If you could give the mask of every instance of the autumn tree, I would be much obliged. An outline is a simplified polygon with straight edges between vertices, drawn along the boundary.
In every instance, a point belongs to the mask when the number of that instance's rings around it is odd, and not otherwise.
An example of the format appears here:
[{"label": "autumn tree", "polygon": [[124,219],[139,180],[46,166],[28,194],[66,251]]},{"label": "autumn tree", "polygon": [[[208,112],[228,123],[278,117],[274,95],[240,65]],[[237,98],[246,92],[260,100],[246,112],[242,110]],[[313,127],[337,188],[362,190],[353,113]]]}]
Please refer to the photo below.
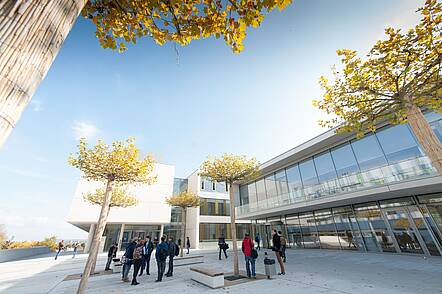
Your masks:
[{"label": "autumn tree", "polygon": [[319,80],[324,93],[321,101],[314,101],[314,105],[328,114],[333,115],[331,119],[319,121],[321,125],[331,127],[339,125],[338,132],[356,132],[359,137],[368,131],[375,131],[380,124],[387,122],[394,124],[409,123],[415,136],[434,167],[442,176],[442,146],[423,114],[422,110],[442,113],[442,83],[441,74],[442,46],[442,4],[434,0],[427,0],[424,6],[418,10],[422,16],[420,22],[412,29],[404,34],[400,29],[386,28],[386,39],[378,41],[364,58],[358,56],[357,51],[345,49],[336,51],[342,58],[342,70],[333,70],[334,81],[330,82],[324,77]]},{"label": "autumn tree", "polygon": [[[81,139],[79,144],[77,153],[70,155],[68,160],[69,164],[77,168],[82,172],[85,179],[91,181],[101,181],[105,183],[106,187],[102,201],[100,214],[94,235],[89,254],[77,293],[84,293],[89,276],[98,252],[99,242],[104,231],[111,202],[112,191],[114,184],[146,184],[150,185],[156,181],[156,177],[153,173],[154,167],[154,159],[149,155],[140,159],[140,150],[135,147],[135,139],[131,138],[125,141],[116,141],[109,145],[106,144],[101,140],[93,147],[89,149],[85,139]],[[90,199],[97,199],[92,195]]]},{"label": "autumn tree", "polygon": [[229,154],[225,154],[219,158],[210,158],[203,162],[200,168],[199,175],[217,182],[224,182],[228,186],[230,202],[231,233],[233,245],[233,253],[234,275],[237,276],[239,275],[237,241],[236,229],[235,202],[233,185],[252,179],[259,175],[260,171],[259,168],[259,164],[255,158],[250,159],[244,156],[238,156]]},{"label": "autumn tree", "polygon": [[182,210],[182,223],[181,238],[182,242],[181,243],[180,254],[181,258],[183,256],[185,240],[186,236],[185,234],[187,217],[187,209],[197,207],[200,205],[200,199],[195,193],[184,191],[180,193],[172,196],[166,199],[166,203],[171,206],[180,207]]},{"label": "autumn tree", "polygon": [[124,51],[129,43],[136,43],[140,38],[149,37],[161,46],[168,41],[187,46],[192,40],[211,37],[222,38],[235,53],[242,50],[247,27],[258,27],[268,13],[277,8],[282,11],[292,0],[255,0],[251,1],[229,0],[189,0],[185,1],[169,0],[89,0],[2,0],[0,4],[0,73],[0,147],[16,124],[41,81],[45,76],[81,11],[84,16],[92,21],[96,27],[96,35],[102,47]]},{"label": "autumn tree", "polygon": [[7,236],[5,228],[3,224],[0,224],[0,245],[7,241]]},{"label": "autumn tree", "polygon": [[[106,218],[109,214],[111,207],[117,207],[124,208],[137,205],[139,201],[135,196],[131,195],[125,187],[115,185],[111,192],[111,198],[109,203],[109,207]],[[91,204],[98,205],[102,206],[104,202],[105,198],[106,190],[103,188],[99,188],[95,190],[84,194],[83,195],[83,199]],[[90,272],[92,275],[95,271],[96,259],[92,262],[92,266]]]}]

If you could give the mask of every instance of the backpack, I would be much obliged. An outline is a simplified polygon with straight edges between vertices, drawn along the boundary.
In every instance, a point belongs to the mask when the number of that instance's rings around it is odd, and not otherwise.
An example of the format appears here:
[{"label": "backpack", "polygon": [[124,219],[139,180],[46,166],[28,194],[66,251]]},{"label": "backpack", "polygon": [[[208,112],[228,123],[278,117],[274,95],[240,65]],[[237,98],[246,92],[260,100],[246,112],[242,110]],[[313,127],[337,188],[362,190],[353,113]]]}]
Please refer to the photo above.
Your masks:
[{"label": "backpack", "polygon": [[133,258],[134,260],[138,260],[142,258],[143,251],[143,247],[141,246],[139,246],[135,248],[133,254]]},{"label": "backpack", "polygon": [[175,256],[178,256],[180,252],[180,247],[179,246],[175,244],[175,254],[174,252]]}]

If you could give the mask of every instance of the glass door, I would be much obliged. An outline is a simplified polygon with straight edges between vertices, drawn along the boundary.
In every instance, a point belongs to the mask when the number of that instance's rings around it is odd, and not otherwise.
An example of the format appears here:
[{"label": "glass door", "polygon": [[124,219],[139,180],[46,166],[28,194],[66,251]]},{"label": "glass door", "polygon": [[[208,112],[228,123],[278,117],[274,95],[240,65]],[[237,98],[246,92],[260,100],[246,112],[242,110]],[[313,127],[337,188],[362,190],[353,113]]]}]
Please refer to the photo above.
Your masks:
[{"label": "glass door", "polygon": [[396,242],[396,246],[399,251],[403,253],[420,254],[425,254],[429,255],[428,249],[426,247],[421,236],[420,236],[415,222],[421,223],[424,225],[422,217],[416,214],[412,217],[406,207],[397,208],[385,209],[383,211]]}]

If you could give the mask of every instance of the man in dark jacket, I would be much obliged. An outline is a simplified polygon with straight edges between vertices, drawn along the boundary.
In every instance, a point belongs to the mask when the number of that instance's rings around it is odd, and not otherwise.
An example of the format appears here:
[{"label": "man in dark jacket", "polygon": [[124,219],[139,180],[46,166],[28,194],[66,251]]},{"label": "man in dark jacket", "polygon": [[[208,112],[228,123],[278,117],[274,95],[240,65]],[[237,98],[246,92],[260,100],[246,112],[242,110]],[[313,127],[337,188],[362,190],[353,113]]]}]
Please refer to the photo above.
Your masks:
[{"label": "man in dark jacket", "polygon": [[145,242],[143,252],[143,256],[141,268],[140,277],[143,273],[144,269],[146,269],[146,274],[149,275],[150,275],[150,263],[151,255],[153,251],[154,248],[153,243],[150,237],[151,236],[147,236]]},{"label": "man in dark jacket", "polygon": [[272,249],[275,253],[277,259],[280,266],[280,268],[281,272],[277,274],[279,275],[285,275],[285,269],[284,264],[282,258],[282,248],[280,236],[278,234],[276,230],[273,230],[273,238],[272,236],[273,247]]},{"label": "man in dark jacket", "polygon": [[173,237],[169,237],[168,244],[168,253],[169,257],[168,270],[166,274],[166,277],[170,277],[173,276],[173,261],[178,249],[177,250],[177,246],[173,239]]},{"label": "man in dark jacket", "polygon": [[224,235],[222,234],[220,238],[218,239],[219,253],[219,260],[221,260],[221,254],[223,250],[226,260],[228,257],[226,252],[227,248],[227,243],[226,243]]},{"label": "man in dark jacket", "polygon": [[118,251],[118,246],[116,242],[109,248],[108,253],[108,257],[106,265],[105,270],[106,271],[110,270],[110,264],[111,266],[112,259],[116,257],[117,249]]},{"label": "man in dark jacket", "polygon": [[158,271],[158,277],[156,281],[157,282],[161,282],[165,270],[167,255],[168,257],[169,250],[167,242],[165,242],[165,237],[161,237],[161,243],[159,243],[156,247],[156,253],[155,255],[157,263]]},{"label": "man in dark jacket", "polygon": [[137,241],[135,238],[126,248],[126,250],[124,254],[125,260],[122,273],[122,280],[125,282],[129,282],[128,275],[133,262],[133,254],[134,250],[137,245]]}]

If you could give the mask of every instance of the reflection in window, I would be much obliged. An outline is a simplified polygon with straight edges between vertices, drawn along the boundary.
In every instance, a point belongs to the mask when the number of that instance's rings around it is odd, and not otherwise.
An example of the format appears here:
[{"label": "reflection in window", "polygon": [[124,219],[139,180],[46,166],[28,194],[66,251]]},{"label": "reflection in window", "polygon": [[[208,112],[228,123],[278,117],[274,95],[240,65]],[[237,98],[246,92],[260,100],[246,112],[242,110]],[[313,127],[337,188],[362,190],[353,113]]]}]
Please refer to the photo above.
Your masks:
[{"label": "reflection in window", "polygon": [[432,123],[431,126],[434,132],[439,139],[442,144],[442,120],[440,120]]},{"label": "reflection in window", "polygon": [[288,182],[289,191],[294,199],[298,199],[302,197],[303,196],[302,191],[302,183],[300,174],[298,166],[298,164],[296,164],[286,169],[287,180]]},{"label": "reflection in window", "polygon": [[387,164],[385,157],[383,153],[377,140],[375,135],[371,134],[359,140],[351,142],[357,160],[362,171],[368,170],[373,168],[382,166]]},{"label": "reflection in window", "polygon": [[270,176],[265,177],[265,186],[268,200],[270,198],[272,198],[277,197],[277,193],[276,186],[275,178],[274,174],[268,175]]},{"label": "reflection in window", "polygon": [[339,239],[337,235],[333,217],[331,213],[330,209],[327,210],[317,211],[314,213],[321,246],[321,248],[326,249],[340,249]]},{"label": "reflection in window", "polygon": [[390,164],[396,162],[403,160],[414,158],[422,156],[422,153],[415,139],[412,134],[407,125],[398,125],[383,130],[377,133],[377,136],[388,161]]},{"label": "reflection in window", "polygon": [[299,167],[303,184],[304,186],[308,186],[318,184],[318,180],[313,160],[309,158],[309,160],[303,162],[299,164]]},{"label": "reflection in window", "polygon": [[293,215],[295,216],[286,216],[285,221],[286,226],[287,230],[289,245],[295,248],[301,248],[303,247],[301,230],[299,222],[299,219],[297,215]]},{"label": "reflection in window", "polygon": [[319,182],[325,182],[329,180],[334,179],[337,177],[335,169],[332,158],[330,152],[326,152],[320,155],[314,157],[314,161],[316,169],[318,176]]},{"label": "reflection in window", "polygon": [[[231,235],[230,224],[220,223],[199,223],[199,236],[200,241],[213,241],[217,240],[223,235],[227,240],[231,240]],[[243,238],[246,232],[250,234],[251,228],[251,224],[236,224],[237,238]]]},{"label": "reflection in window", "polygon": [[200,201],[200,215],[217,216],[229,216],[230,214],[229,208],[230,202],[229,200],[217,199],[205,198],[201,198]]},{"label": "reflection in window", "polygon": [[256,186],[255,182],[253,182],[247,185],[248,189],[249,203],[257,203]]},{"label": "reflection in window", "polygon": [[283,203],[288,203],[290,198],[289,195],[288,184],[284,168],[283,170],[281,170],[275,174],[276,187],[277,193],[280,197]]},{"label": "reflection in window", "polygon": [[240,187],[240,205],[245,205],[249,204],[248,186],[249,185],[243,185],[241,186]]},{"label": "reflection in window", "polygon": [[303,243],[305,248],[320,248],[318,233],[316,228],[315,219],[312,213],[307,213],[303,214],[300,214],[299,217],[301,231],[303,239]]},{"label": "reflection in window", "polygon": [[266,201],[266,193],[264,179],[263,179],[256,181],[256,190],[257,198],[258,202],[262,203],[262,202]]},{"label": "reflection in window", "polygon": [[355,157],[350,144],[346,144],[344,145],[332,150],[331,153],[336,169],[338,177],[346,176],[355,172],[360,171]]}]

